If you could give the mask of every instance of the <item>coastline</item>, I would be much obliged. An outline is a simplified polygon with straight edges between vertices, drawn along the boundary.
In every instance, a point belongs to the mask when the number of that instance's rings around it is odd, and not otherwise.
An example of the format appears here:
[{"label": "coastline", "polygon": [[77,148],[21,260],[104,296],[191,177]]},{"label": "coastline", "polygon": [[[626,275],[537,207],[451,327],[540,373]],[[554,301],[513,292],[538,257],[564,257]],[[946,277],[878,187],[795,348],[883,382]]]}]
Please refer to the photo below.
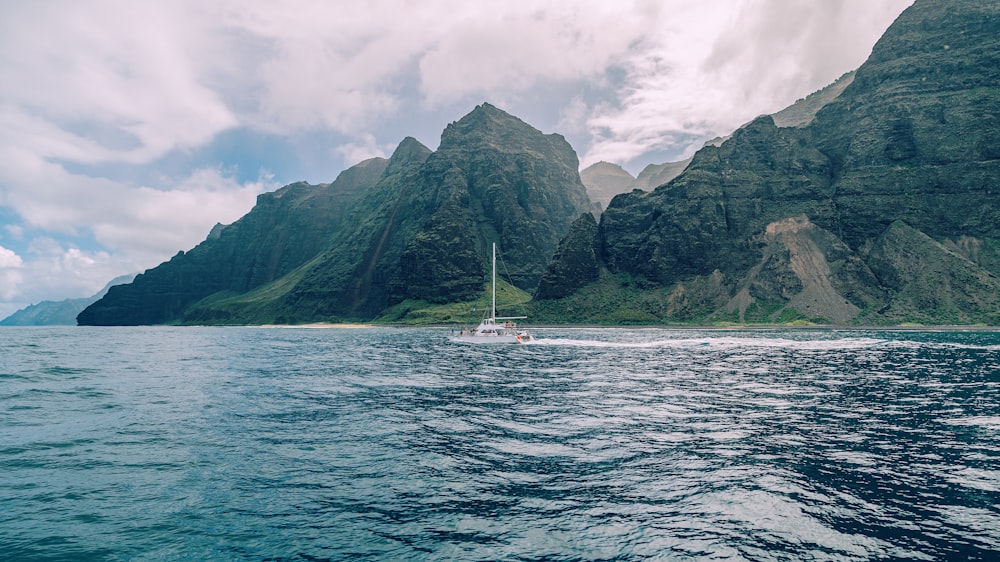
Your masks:
[{"label": "coastline", "polygon": [[379,327],[374,324],[352,323],[341,323],[315,322],[304,324],[274,324],[252,325],[236,325],[232,327],[248,327],[271,328],[296,328],[319,329],[361,329]]}]

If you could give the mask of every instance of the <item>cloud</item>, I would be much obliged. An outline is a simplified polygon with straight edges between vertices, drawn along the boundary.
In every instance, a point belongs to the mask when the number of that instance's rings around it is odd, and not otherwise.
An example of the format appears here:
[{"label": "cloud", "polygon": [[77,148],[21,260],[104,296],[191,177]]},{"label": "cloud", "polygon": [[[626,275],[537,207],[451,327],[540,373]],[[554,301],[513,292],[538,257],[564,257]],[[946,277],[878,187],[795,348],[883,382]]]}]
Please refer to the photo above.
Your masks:
[{"label": "cloud", "polygon": [[17,253],[0,245],[0,300],[9,300],[17,294],[19,285],[23,278],[22,272],[20,271],[23,266],[23,261]]},{"label": "cloud", "polygon": [[19,255],[13,251],[0,246],[0,268],[18,268],[22,266],[23,262]]},{"label": "cloud", "polygon": [[29,254],[23,261],[18,255],[12,265],[4,266],[4,251],[0,247],[0,319],[29,304],[47,300],[91,296],[117,274],[119,265],[107,252],[87,252],[75,247],[66,247],[52,238],[39,238],[32,242]]},{"label": "cloud", "polygon": [[378,145],[374,135],[370,134],[366,134],[361,136],[358,142],[344,144],[334,148],[334,152],[341,155],[346,162],[353,162],[357,163],[375,157],[385,157],[394,148],[390,145]]},{"label": "cloud", "polygon": [[246,1],[141,3],[103,1],[23,3],[3,8],[0,42],[0,68],[7,79],[0,86],[0,125],[36,153],[54,161],[147,163],[173,150],[198,148],[226,129],[247,127],[285,136],[308,130],[329,130],[353,136],[378,133],[401,112],[491,100],[513,106],[543,103],[555,84],[576,84],[583,92],[557,103],[583,100],[593,146],[576,148],[616,161],[730,130],[758,113],[776,110],[860,64],[874,40],[910,0],[836,0],[790,3],[778,0],[664,0],[660,2],[518,1],[489,5],[451,0],[429,0],[418,5],[403,0],[332,4],[307,0],[281,2]]},{"label": "cloud", "polygon": [[556,81],[598,81],[608,68],[648,31],[655,18],[650,17],[652,11],[643,10],[630,3],[584,2],[552,2],[528,8],[530,4],[514,2],[445,18],[446,27],[428,51],[420,57],[420,87],[429,105],[475,95],[493,96],[497,92],[523,92],[541,83]]},{"label": "cloud", "polygon": [[147,163],[174,149],[200,146],[221,131],[237,125],[236,118],[215,92],[203,85],[200,47],[211,42],[212,35],[199,23],[203,21],[192,2],[162,3],[52,1],[8,4],[3,9],[0,26],[0,73],[7,78],[0,83],[0,128],[28,150],[49,159],[88,163],[109,161]]},{"label": "cloud", "polygon": [[58,165],[36,161],[24,167],[0,170],[0,180],[14,186],[31,186],[9,191],[6,197],[9,205],[17,209],[25,224],[33,229],[72,235],[91,233],[96,241],[105,247],[120,253],[123,260],[142,265],[191,246],[201,240],[216,222],[232,222],[250,210],[258,193],[276,187],[265,174],[257,181],[240,184],[217,168],[194,170],[188,177],[173,181],[170,190],[124,184],[103,178],[90,178],[71,174]]},{"label": "cloud", "polygon": [[429,0],[418,5],[403,1],[380,1],[334,5],[305,0],[275,4],[266,2],[229,4],[223,22],[257,57],[244,62],[250,89],[258,93],[255,110],[247,103],[242,119],[256,127],[283,132],[314,128],[327,128],[349,134],[367,133],[373,122],[415,107],[438,107],[461,101],[496,100],[525,92],[541,82],[598,80],[607,66],[639,39],[650,22],[643,10],[630,3],[582,2],[508,2],[489,5],[451,0]]},{"label": "cloud", "polygon": [[[250,210],[259,193],[276,187],[266,174],[254,182],[240,183],[217,168],[197,169],[184,178],[165,181],[171,188],[160,189],[71,174],[59,165],[39,159],[13,161],[0,151],[0,159],[8,162],[8,166],[0,168],[0,185],[6,185],[4,203],[16,209],[22,222],[7,228],[8,240],[25,240],[28,249],[17,272],[6,274],[3,299],[22,302],[32,296],[51,298],[92,294],[114,276],[150,268],[181,249],[188,249],[203,240],[215,222],[232,222]],[[55,237],[78,240],[101,248],[90,251],[79,250],[73,243],[56,242]],[[22,279],[31,279],[30,286],[21,284]]]}]

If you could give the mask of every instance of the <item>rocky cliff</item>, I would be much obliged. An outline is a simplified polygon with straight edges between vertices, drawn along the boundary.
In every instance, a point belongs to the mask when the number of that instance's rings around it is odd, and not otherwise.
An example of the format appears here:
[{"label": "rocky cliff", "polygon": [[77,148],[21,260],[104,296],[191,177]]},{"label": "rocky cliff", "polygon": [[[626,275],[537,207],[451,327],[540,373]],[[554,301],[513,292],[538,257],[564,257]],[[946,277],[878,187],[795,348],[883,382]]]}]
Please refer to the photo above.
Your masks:
[{"label": "rocky cliff", "polygon": [[[651,315],[659,320],[683,320],[778,321],[801,319],[841,324],[915,321],[929,323],[1000,323],[993,282],[1000,273],[1000,218],[997,193],[1000,176],[1000,5],[982,0],[917,0],[888,30],[851,81],[810,120],[779,128],[769,115],[752,121],[719,146],[704,147],[680,176],[651,193],[635,192],[617,197],[603,214],[598,234],[602,268],[637,287],[660,291]],[[700,302],[698,311],[683,303]]]}]

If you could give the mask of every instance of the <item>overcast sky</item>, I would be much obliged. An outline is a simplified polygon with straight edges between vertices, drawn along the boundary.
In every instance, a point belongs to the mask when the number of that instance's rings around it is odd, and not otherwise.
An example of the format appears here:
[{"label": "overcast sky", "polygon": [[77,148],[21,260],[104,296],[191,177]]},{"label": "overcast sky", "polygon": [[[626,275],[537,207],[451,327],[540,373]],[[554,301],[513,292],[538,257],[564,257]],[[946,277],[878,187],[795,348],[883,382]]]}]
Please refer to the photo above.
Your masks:
[{"label": "overcast sky", "polygon": [[434,149],[443,128],[486,100],[542,130],[566,135],[585,166],[602,159],[618,163],[636,175],[647,163],[677,160],[690,155],[704,140],[727,133],[759,114],[775,112],[862,64],[880,35],[913,0],[703,0],[490,2],[417,0],[349,2],[237,0],[77,1],[0,2],[0,306],[0,319],[30,303],[91,295],[116,275],[145,270],[202,241],[215,223],[230,223],[249,211],[258,194],[294,181],[327,182],[363,158],[388,155],[408,135]]}]

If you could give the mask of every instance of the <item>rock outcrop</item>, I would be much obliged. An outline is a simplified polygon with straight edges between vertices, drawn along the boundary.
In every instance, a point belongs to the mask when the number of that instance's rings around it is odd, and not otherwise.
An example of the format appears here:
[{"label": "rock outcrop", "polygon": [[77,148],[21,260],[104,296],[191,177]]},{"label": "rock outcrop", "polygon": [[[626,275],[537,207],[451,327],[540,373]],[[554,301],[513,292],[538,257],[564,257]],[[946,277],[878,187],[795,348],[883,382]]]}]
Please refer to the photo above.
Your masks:
[{"label": "rock outcrop", "polygon": [[584,213],[572,224],[568,233],[559,246],[541,279],[535,294],[536,298],[543,299],[561,298],[598,279],[600,271],[597,257],[598,243],[597,237],[598,225],[592,213]]}]

